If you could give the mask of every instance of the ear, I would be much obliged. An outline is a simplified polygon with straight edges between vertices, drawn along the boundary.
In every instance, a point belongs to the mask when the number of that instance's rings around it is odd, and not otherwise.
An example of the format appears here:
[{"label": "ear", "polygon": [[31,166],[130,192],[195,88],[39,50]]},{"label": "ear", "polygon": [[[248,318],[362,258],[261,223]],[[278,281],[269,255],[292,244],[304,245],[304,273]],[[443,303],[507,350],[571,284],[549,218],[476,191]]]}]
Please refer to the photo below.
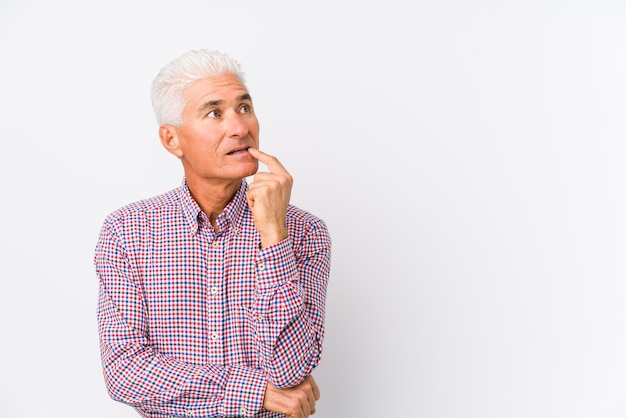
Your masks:
[{"label": "ear", "polygon": [[159,134],[160,140],[162,144],[166,149],[166,150],[179,158],[183,157],[183,152],[180,147],[178,135],[176,128],[172,125],[164,124],[159,127]]}]

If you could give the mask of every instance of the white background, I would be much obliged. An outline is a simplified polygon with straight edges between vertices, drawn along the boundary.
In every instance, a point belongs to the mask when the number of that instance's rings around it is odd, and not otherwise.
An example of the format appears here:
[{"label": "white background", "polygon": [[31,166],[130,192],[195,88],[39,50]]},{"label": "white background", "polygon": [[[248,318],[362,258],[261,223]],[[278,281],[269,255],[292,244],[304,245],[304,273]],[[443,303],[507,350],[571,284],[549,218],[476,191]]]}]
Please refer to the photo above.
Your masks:
[{"label": "white background", "polygon": [[149,85],[159,68],[188,49],[211,48],[230,53],[242,62],[261,123],[261,148],[278,156],[296,178],[292,202],[326,220],[334,241],[324,357],[315,375],[323,391],[316,417],[533,418],[626,417],[626,122],[626,7],[623,1],[510,0],[324,1],[70,1],[0,0],[0,192],[0,417],[129,418],[138,416],[131,408],[108,399],[101,374],[95,317],[97,284],[91,257],[104,216],[121,205],[175,188],[183,178],[180,163],[160,146],[149,100]]}]

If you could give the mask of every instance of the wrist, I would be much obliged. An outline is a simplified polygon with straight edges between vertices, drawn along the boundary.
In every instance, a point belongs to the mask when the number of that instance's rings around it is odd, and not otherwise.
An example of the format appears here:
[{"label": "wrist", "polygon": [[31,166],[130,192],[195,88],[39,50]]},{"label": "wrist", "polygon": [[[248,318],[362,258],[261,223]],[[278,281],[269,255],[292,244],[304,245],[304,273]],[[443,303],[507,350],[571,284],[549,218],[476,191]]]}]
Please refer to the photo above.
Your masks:
[{"label": "wrist", "polygon": [[285,226],[285,228],[280,228],[275,230],[263,232],[265,231],[260,232],[261,238],[261,248],[265,248],[278,243],[286,239],[288,235],[287,231]]}]

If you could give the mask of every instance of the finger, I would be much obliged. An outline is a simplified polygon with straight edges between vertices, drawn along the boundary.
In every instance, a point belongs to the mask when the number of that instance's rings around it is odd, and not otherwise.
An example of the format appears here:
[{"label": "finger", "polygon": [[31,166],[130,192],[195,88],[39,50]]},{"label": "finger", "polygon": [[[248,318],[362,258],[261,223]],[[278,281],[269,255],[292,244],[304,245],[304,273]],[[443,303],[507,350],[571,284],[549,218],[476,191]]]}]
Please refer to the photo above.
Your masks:
[{"label": "finger", "polygon": [[309,397],[307,398],[309,413],[310,415],[315,408],[315,404],[316,402],[313,394],[311,393]]},{"label": "finger", "polygon": [[309,375],[310,379],[311,388],[316,400],[319,400],[320,398],[320,391],[318,386],[316,382],[311,375],[310,377]]},{"label": "finger", "polygon": [[276,178],[276,174],[265,172],[256,172],[258,173],[254,174],[253,180],[257,182],[259,182],[265,180],[275,180]]},{"label": "finger", "polygon": [[315,406],[311,405],[308,398],[306,398],[301,404],[301,409],[305,417],[307,417],[310,415],[311,411],[314,407]]},{"label": "finger", "polygon": [[287,173],[287,171],[277,158],[269,154],[264,153],[258,149],[252,148],[248,148],[248,152],[255,158],[267,166],[267,167],[271,173]]}]

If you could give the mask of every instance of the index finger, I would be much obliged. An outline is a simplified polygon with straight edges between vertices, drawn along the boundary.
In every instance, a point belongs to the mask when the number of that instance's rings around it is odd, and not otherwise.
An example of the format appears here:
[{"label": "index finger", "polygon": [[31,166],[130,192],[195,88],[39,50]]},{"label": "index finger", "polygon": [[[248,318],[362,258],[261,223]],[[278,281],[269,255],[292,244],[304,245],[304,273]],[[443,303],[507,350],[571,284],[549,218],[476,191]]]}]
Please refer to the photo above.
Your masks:
[{"label": "index finger", "polygon": [[248,148],[248,151],[252,156],[254,158],[266,165],[270,172],[275,173],[287,173],[287,171],[277,158],[269,154],[263,152],[258,149],[252,148]]}]

